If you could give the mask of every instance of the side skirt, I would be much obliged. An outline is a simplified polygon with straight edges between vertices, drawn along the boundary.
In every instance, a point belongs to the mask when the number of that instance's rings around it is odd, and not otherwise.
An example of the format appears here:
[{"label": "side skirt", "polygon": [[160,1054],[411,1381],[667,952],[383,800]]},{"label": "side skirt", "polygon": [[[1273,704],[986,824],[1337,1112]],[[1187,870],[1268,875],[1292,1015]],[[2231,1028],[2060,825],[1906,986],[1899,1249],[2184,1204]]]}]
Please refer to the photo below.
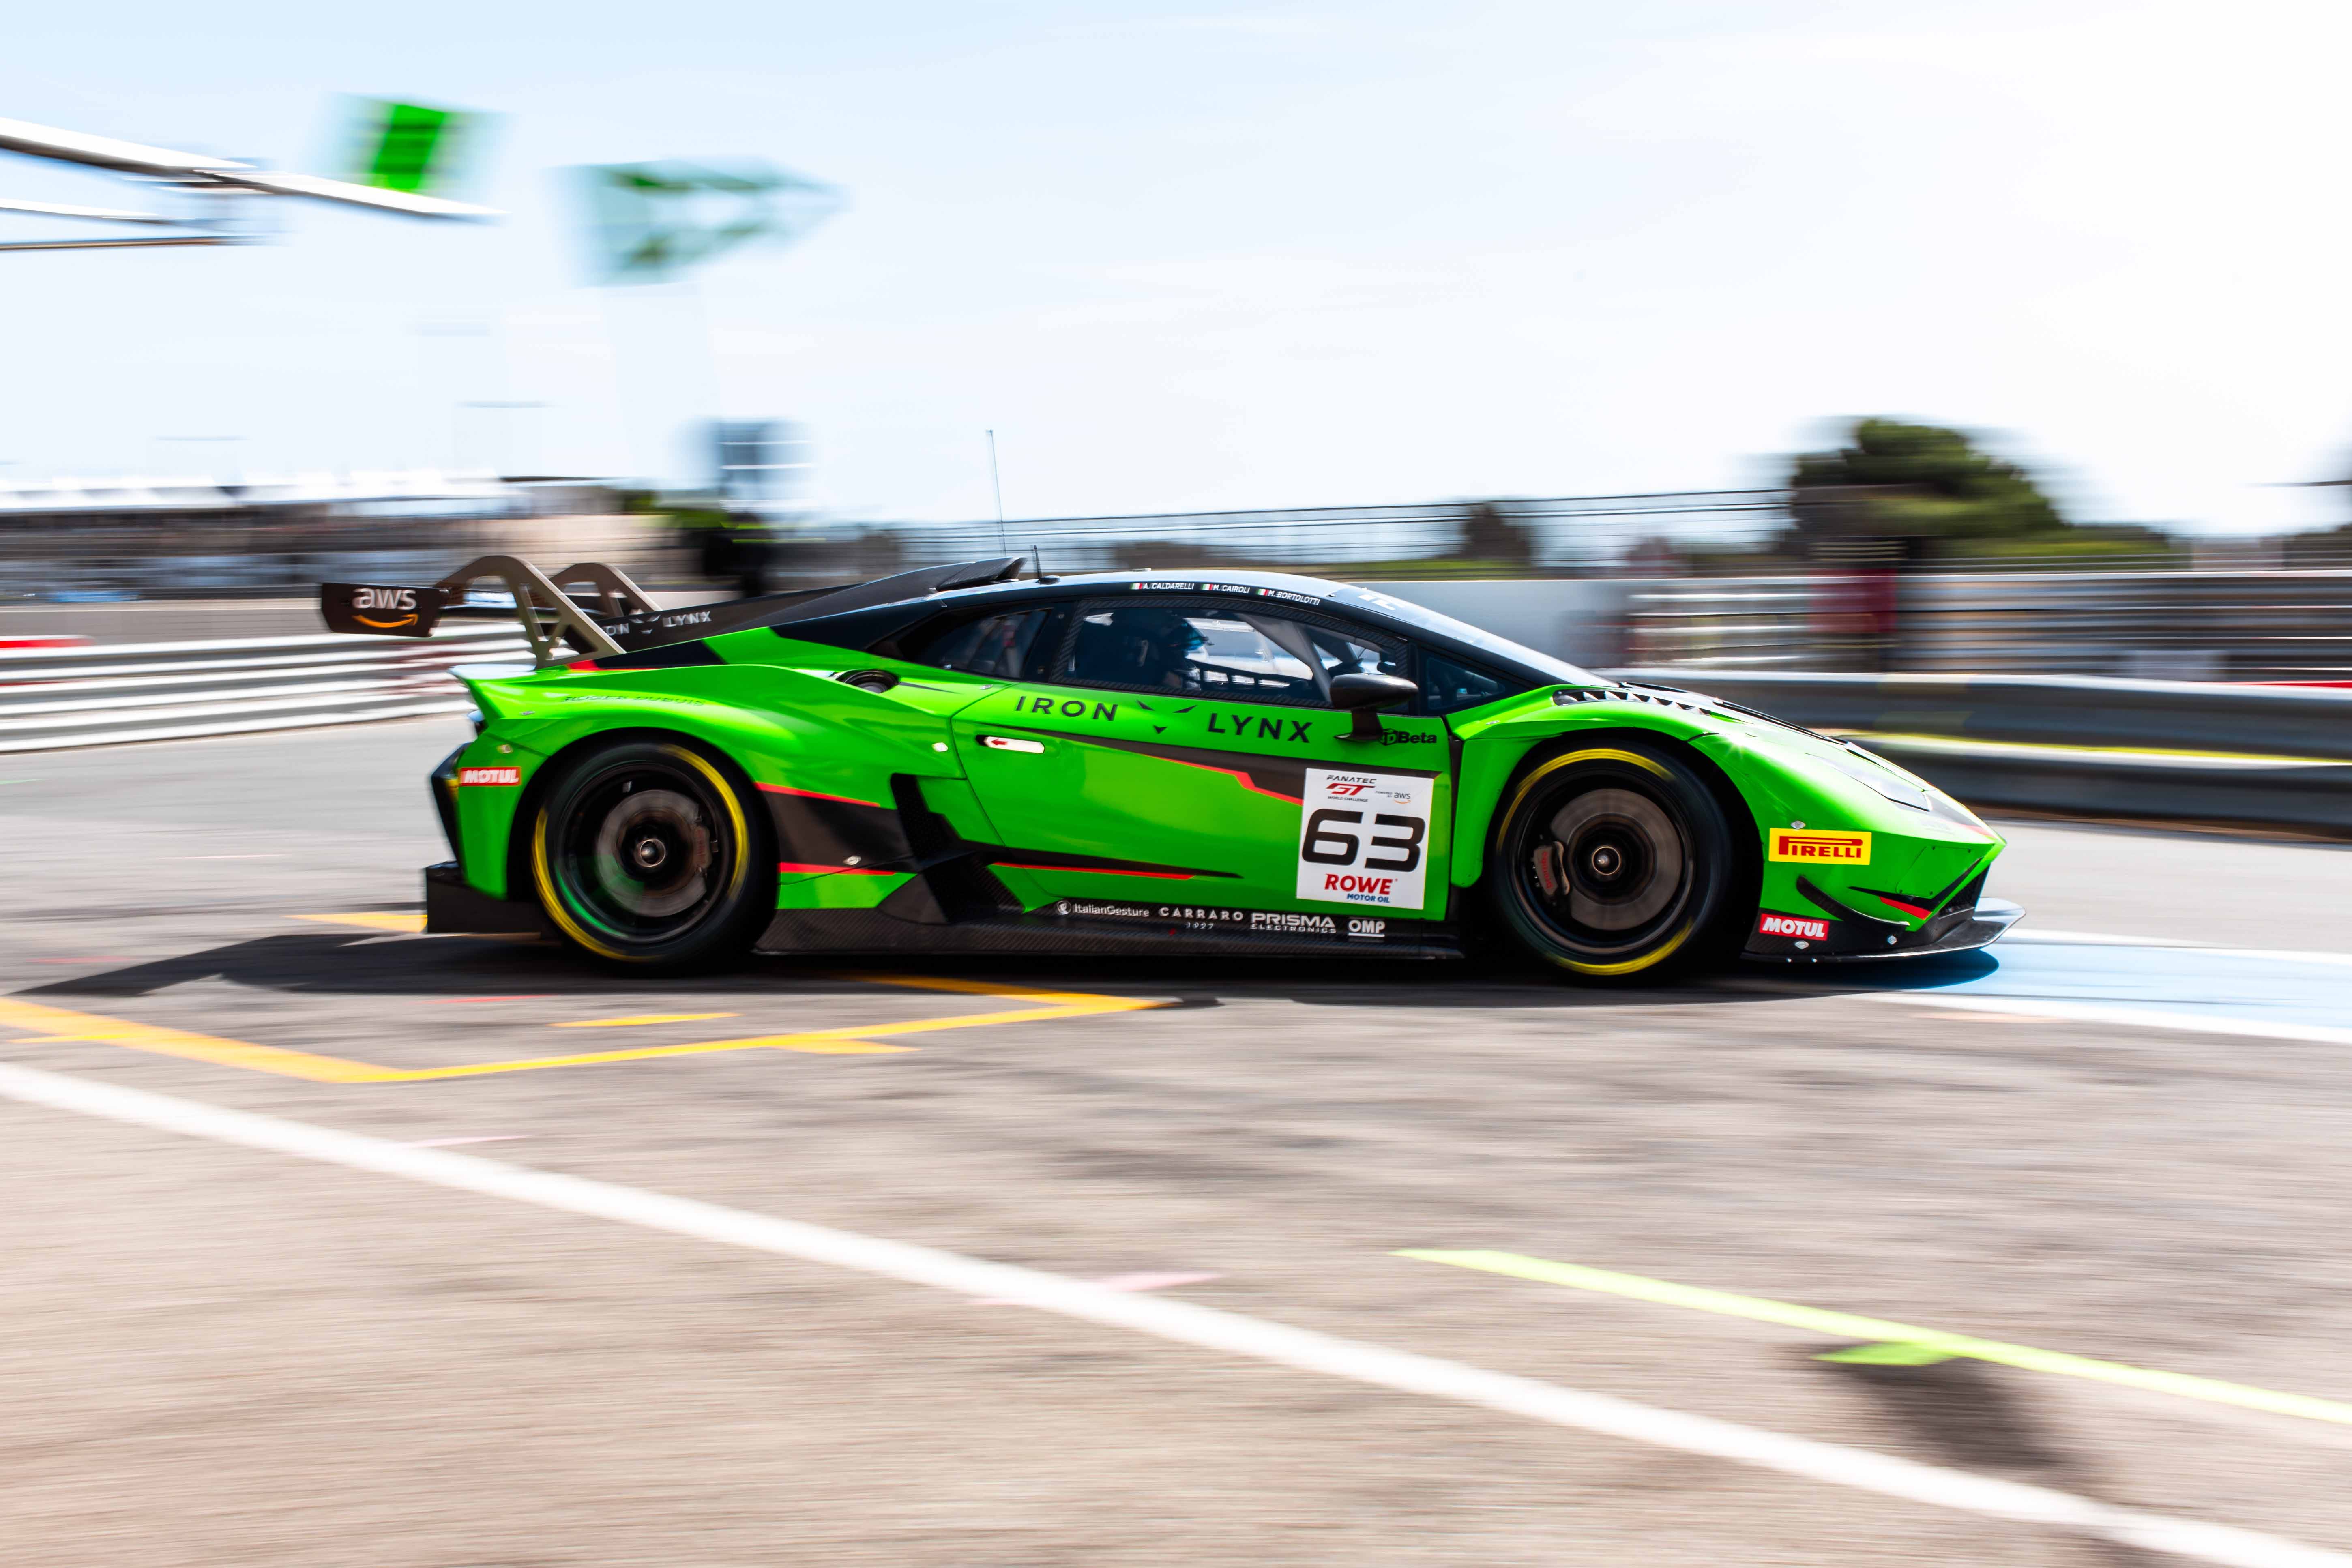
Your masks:
[{"label": "side skirt", "polygon": [[1360,922],[1383,929],[1348,935],[1348,916],[1332,918],[1330,931],[1250,929],[1251,919],[1293,921],[1301,918],[1244,910],[1125,905],[1118,914],[1066,912],[1112,908],[1096,901],[1069,900],[1027,914],[932,925],[897,919],[880,910],[780,911],[754,949],[766,953],[1003,953],[1092,955],[1385,957],[1443,960],[1465,956],[1455,931],[1443,923],[1394,920]]}]

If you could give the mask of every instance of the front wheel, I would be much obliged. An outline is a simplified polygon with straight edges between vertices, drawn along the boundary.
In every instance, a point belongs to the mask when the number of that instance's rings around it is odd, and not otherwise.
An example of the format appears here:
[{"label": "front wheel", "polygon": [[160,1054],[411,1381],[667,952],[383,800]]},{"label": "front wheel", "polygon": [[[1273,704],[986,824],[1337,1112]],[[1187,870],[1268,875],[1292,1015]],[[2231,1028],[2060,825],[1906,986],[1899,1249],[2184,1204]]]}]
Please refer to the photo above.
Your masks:
[{"label": "front wheel", "polygon": [[530,826],[530,866],[540,900],[551,922],[568,941],[604,963],[638,972],[688,972],[736,961],[747,952],[773,910],[773,861],[763,815],[746,810],[737,784],[719,763],[680,742],[614,742],[567,759],[543,794]]},{"label": "front wheel", "polygon": [[1664,747],[1634,740],[1566,751],[1538,764],[1517,784],[1500,817],[1487,869],[1492,891],[1506,926],[1529,953],[1558,967],[1596,981],[1661,977],[1717,957],[1732,920],[1738,866],[1730,826],[1721,803],[1690,764]]}]

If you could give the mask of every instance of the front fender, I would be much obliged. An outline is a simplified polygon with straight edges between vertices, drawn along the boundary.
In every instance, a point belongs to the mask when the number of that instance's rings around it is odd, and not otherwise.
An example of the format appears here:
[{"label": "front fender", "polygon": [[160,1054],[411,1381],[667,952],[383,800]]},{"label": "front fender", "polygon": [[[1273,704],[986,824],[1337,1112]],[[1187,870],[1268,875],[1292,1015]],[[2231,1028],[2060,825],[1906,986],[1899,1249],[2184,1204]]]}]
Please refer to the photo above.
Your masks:
[{"label": "front fender", "polygon": [[1748,809],[1763,872],[1759,902],[1764,910],[1841,919],[1858,914],[1904,931],[1916,931],[1980,874],[2005,846],[2000,837],[1956,802],[1899,769],[1889,769],[1897,795],[1917,793],[1927,808],[1901,804],[1867,782],[1880,763],[1835,742],[1769,719],[1721,710],[1696,694],[1649,695],[1613,690],[1605,694],[1539,692],[1458,716],[1463,779],[1456,828],[1455,882],[1469,887],[1483,873],[1485,847],[1512,781],[1530,755],[1616,734],[1644,733],[1688,745],[1721,771]]}]

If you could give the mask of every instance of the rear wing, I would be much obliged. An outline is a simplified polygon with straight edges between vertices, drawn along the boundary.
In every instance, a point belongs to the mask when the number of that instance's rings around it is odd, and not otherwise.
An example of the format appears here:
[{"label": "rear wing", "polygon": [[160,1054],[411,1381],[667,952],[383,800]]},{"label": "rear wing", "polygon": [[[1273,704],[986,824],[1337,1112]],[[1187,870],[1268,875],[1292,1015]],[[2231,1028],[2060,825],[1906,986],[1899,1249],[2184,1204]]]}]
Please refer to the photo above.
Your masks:
[{"label": "rear wing", "polygon": [[[444,618],[494,619],[515,616],[541,665],[558,661],[557,642],[568,643],[579,657],[605,657],[623,653],[625,642],[643,647],[648,640],[643,634],[665,617],[650,596],[615,568],[600,563],[581,563],[551,575],[515,556],[484,555],[429,586],[329,583],[320,586],[320,611],[329,631],[344,634],[427,637]],[[473,585],[487,578],[503,586],[508,602],[469,598]]]},{"label": "rear wing", "polygon": [[[753,626],[778,626],[1013,579],[1024,564],[1019,556],[921,568],[866,583],[814,588],[666,610],[615,567],[586,562],[547,574],[517,557],[488,554],[428,586],[327,583],[320,587],[320,610],[328,630],[344,634],[427,637],[443,618],[517,618],[541,666],[562,661],[557,643],[568,643],[575,658],[601,658]],[[468,596],[474,583],[493,579],[505,588],[504,600]]]}]

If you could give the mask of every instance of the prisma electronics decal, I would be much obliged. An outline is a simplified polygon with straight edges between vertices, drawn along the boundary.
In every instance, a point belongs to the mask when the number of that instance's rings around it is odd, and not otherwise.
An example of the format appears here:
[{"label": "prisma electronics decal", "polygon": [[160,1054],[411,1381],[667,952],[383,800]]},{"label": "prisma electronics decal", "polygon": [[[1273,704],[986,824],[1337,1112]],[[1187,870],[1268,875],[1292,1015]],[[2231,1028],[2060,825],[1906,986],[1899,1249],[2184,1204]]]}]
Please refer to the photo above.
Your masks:
[{"label": "prisma electronics decal", "polygon": [[520,767],[507,766],[503,767],[469,767],[461,769],[458,773],[459,785],[520,785]]},{"label": "prisma electronics decal", "polygon": [[1306,772],[1297,886],[1297,898],[1414,910],[1423,906],[1427,837],[1434,781],[1425,777],[1311,768]]},{"label": "prisma electronics decal", "polygon": [[1826,920],[1760,911],[1757,930],[1759,934],[1811,941],[1828,941],[1829,927]]},{"label": "prisma electronics decal", "polygon": [[1866,831],[1832,832],[1775,828],[1769,834],[1769,858],[1772,861],[1859,866],[1867,866],[1871,859],[1871,833]]},{"label": "prisma electronics decal", "polygon": [[1386,942],[1391,921],[1378,918],[1341,917],[1308,912],[1254,910],[1230,908],[1136,903],[1104,900],[1059,900],[1051,904],[1049,913],[1057,918],[1089,918],[1177,923],[1191,931],[1227,930],[1282,935],[1299,935],[1360,942]]}]

